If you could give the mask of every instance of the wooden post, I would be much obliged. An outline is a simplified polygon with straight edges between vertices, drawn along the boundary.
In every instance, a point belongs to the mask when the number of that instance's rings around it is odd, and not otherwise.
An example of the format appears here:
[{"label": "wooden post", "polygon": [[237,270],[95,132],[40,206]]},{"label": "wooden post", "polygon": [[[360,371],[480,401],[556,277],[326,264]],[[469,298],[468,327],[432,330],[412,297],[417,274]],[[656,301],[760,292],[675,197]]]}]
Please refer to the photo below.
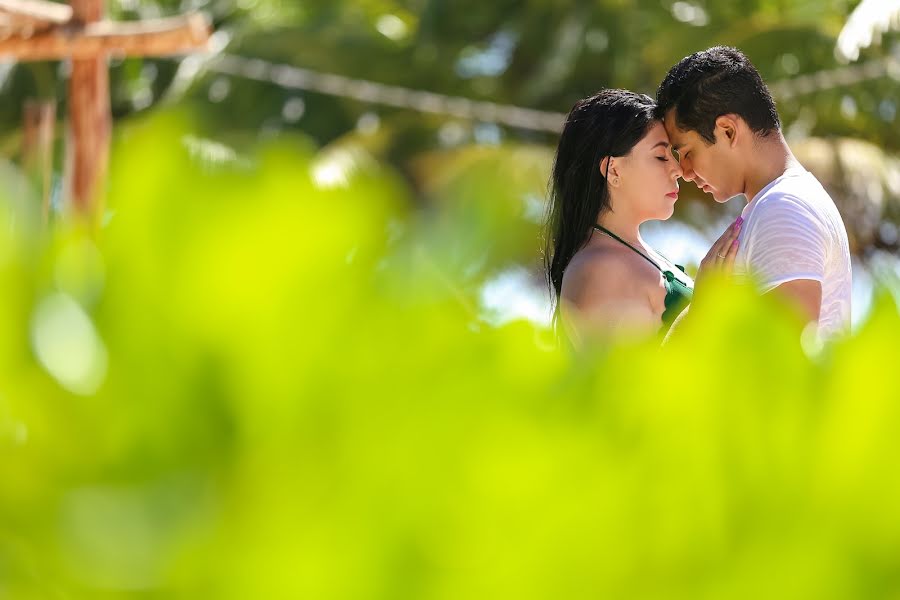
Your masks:
[{"label": "wooden post", "polygon": [[[92,58],[73,59],[69,88],[69,116],[73,149],[72,200],[77,211],[83,214],[90,214],[102,191],[101,184],[104,179],[109,152],[112,120],[109,93],[109,77],[107,65],[107,57],[105,53]],[[74,21],[85,25],[100,21],[103,15],[103,0],[71,0]]]},{"label": "wooden post", "polygon": [[195,13],[162,19],[145,20],[122,23],[104,21],[104,0],[70,0],[69,6],[48,0],[0,0],[0,60],[7,59],[22,61],[55,60],[72,60],[69,87],[69,133],[66,147],[65,196],[74,206],[75,212],[90,218],[100,217],[101,207],[97,204],[102,198],[111,138],[112,120],[109,93],[108,57],[112,54],[123,56],[168,56],[203,49],[210,38],[210,27],[203,15]]},{"label": "wooden post", "polygon": [[56,106],[55,100],[32,100],[26,102],[24,114],[22,156],[22,162],[25,170],[38,185],[42,203],[42,222],[46,225],[49,219],[49,212],[52,189],[53,156],[55,136]]}]

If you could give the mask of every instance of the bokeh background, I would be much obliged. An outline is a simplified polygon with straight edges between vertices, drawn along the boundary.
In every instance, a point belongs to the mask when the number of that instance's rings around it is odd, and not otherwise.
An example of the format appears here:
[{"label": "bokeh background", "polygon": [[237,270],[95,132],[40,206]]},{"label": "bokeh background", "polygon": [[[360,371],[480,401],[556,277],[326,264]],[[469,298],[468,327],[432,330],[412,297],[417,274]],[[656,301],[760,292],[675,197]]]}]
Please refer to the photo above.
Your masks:
[{"label": "bokeh background", "polygon": [[[543,212],[549,168],[560,122],[574,101],[604,87],[623,87],[652,95],[668,68],[686,54],[717,44],[737,45],[753,60],[774,92],[791,147],[833,194],[848,226],[855,263],[854,324],[860,323],[870,308],[873,283],[896,271],[897,199],[900,192],[896,84],[900,65],[894,32],[898,8],[891,2],[814,1],[696,2],[657,0],[625,2],[436,2],[243,0],[165,1],[108,1],[108,11],[117,19],[153,18],[201,8],[217,28],[210,53],[181,60],[112,59],[113,105],[117,128],[144,115],[177,106],[191,111],[189,139],[218,144],[222,152],[207,155],[213,160],[235,160],[259,141],[290,137],[312,144],[319,152],[322,179],[336,182],[365,163],[395,173],[410,211],[434,220],[474,205],[507,232],[467,245],[476,256],[460,257],[482,294],[478,310],[497,322],[522,317],[544,324],[549,300],[541,281],[534,242]],[[60,114],[65,114],[66,63],[2,64],[2,154],[13,159],[21,148],[21,123],[26,99],[57,99]],[[739,200],[722,210],[687,185],[674,219],[662,227],[647,226],[646,236],[664,252],[695,265],[718,233],[739,211]],[[64,136],[59,134],[56,181],[62,184]]]},{"label": "bokeh background", "polygon": [[[171,2],[109,1],[110,16],[123,20],[203,10],[217,29],[209,52],[179,59],[111,60],[115,144],[101,228],[87,228],[65,210],[65,120],[57,128],[49,220],[42,220],[39,183],[21,161],[23,108],[28,98],[55,100],[65,115],[66,63],[1,64],[0,264],[0,598],[894,598],[900,595],[900,522],[895,461],[900,414],[893,368],[900,325],[897,310],[900,177],[897,80],[900,74],[896,3],[837,1],[380,1],[223,0]],[[821,349],[775,301],[724,288],[683,337],[660,351],[655,342],[606,346],[576,357],[553,344],[540,253],[547,180],[559,125],[572,103],[604,86],[652,93],[668,68],[684,55],[717,44],[737,45],[750,57],[773,89],[792,149],[830,190],[847,224],[854,256],[854,336]],[[686,183],[673,220],[647,227],[646,236],[668,257],[695,265],[742,204],[714,205]]]}]

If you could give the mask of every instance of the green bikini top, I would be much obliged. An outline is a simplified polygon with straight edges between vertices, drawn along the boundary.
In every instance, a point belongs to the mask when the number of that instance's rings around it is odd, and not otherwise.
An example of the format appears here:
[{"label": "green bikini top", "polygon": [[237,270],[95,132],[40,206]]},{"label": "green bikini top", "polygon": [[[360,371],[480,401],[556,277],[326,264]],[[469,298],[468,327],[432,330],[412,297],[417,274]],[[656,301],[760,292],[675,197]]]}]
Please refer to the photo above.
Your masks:
[{"label": "green bikini top", "polygon": [[[666,294],[664,302],[665,309],[662,315],[662,321],[669,326],[690,302],[693,295],[693,288],[687,283],[676,277],[673,270],[665,270],[654,261],[642,252],[624,240],[599,225],[594,225],[594,229],[598,230],[628,247],[650,263],[660,271],[664,279]],[[683,266],[670,263],[684,274],[685,270]]]}]

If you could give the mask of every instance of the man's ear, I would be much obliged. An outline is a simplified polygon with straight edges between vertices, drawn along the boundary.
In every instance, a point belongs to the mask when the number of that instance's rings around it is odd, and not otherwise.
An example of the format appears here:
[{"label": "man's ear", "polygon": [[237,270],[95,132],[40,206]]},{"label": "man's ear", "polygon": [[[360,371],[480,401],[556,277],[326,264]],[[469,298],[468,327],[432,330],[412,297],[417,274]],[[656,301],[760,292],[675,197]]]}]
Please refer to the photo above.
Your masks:
[{"label": "man's ear", "polygon": [[732,147],[736,145],[739,135],[739,123],[740,117],[733,114],[726,114],[718,117],[715,122],[716,128],[722,135],[727,144]]}]

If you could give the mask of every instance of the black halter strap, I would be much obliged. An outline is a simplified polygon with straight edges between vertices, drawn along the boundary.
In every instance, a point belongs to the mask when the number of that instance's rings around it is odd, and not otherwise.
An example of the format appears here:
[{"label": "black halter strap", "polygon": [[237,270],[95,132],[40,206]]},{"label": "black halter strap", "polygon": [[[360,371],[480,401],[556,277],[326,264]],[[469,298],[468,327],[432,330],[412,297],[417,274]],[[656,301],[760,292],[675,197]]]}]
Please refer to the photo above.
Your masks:
[{"label": "black halter strap", "polygon": [[594,229],[598,230],[628,247],[650,263],[661,272],[664,270],[654,261],[647,256],[642,252],[621,238],[598,224],[594,224]]}]

